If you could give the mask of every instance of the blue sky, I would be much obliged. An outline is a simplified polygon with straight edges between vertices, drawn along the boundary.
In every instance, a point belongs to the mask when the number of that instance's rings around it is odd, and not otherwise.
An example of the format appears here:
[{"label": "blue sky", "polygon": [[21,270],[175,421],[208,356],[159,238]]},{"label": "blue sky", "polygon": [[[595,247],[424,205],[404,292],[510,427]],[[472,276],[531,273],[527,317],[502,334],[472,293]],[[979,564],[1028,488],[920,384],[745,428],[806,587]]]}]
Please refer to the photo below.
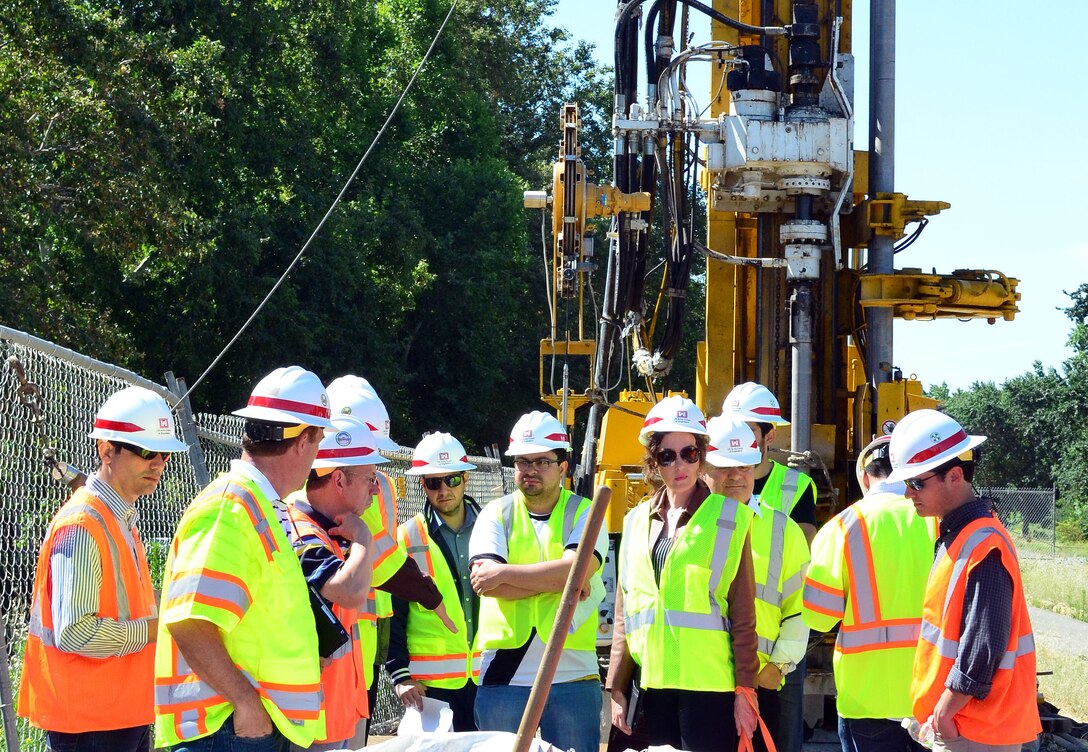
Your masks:
[{"label": "blue sky", "polygon": [[[1083,92],[1083,37],[1077,34],[1088,20],[1088,1],[1052,0],[1041,13],[1005,0],[900,0],[896,24],[896,190],[917,199],[949,201],[952,208],[933,218],[918,242],[896,257],[897,268],[914,267],[946,273],[962,268],[995,269],[1020,280],[1021,309],[1014,322],[895,322],[894,364],[928,384],[946,382],[953,388],[964,388],[976,381],[1002,381],[1027,371],[1035,360],[1057,367],[1070,353],[1065,343],[1071,324],[1058,307],[1069,304],[1064,292],[1088,281],[1088,236],[1075,228],[1088,217],[1088,160],[1081,133],[1088,125],[1088,102]],[[611,65],[614,0],[558,0],[553,22],[597,47],[598,60]],[[855,2],[853,50],[856,60],[856,148],[867,148],[868,2]],[[696,13],[693,28],[696,43],[709,39],[709,24]]]}]

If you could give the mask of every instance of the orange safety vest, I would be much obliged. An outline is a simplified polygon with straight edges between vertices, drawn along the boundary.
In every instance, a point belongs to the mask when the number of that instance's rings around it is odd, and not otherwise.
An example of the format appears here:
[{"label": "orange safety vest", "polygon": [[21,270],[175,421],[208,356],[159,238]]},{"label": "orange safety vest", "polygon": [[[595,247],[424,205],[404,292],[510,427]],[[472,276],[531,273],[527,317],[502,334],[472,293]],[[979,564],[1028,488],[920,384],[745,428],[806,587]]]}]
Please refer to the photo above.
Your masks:
[{"label": "orange safety vest", "polygon": [[[330,657],[331,663],[321,670],[321,680],[326,712],[326,736],[318,742],[347,740],[354,736],[358,719],[369,717],[367,689],[363,672],[363,659],[359,628],[360,612],[332,603],[332,611],[351,636],[351,640],[340,648]],[[346,557],[340,547],[316,521],[297,507],[295,503],[288,503],[288,514],[293,524],[288,526],[289,539],[296,550],[316,544],[333,552],[339,560],[346,561]]]},{"label": "orange safety vest", "polygon": [[[101,500],[84,487],[76,491],[53,519],[38,558],[28,638],[26,642],[18,710],[33,726],[52,731],[70,733],[119,729],[151,724],[154,719],[154,665],[155,645],[153,641],[133,653],[118,657],[94,658],[60,650],[52,616],[52,589],[50,559],[57,536],[69,527],[80,527],[93,537],[103,569],[97,617],[118,620],[135,620],[155,616],[153,588],[142,540],[134,529],[135,553],[129,547],[115,516]],[[103,691],[108,688],[111,701],[103,703]]]},{"label": "orange safety vest", "polygon": [[1017,744],[1033,740],[1041,731],[1036,698],[1036,656],[1032,629],[1015,550],[1008,533],[996,518],[980,518],[968,524],[934,564],[929,577],[923,610],[922,630],[914,665],[912,692],[914,716],[922,723],[929,718],[945,688],[947,678],[958,654],[965,588],[968,575],[991,551],[998,551],[1013,583],[1012,620],[1007,649],[992,679],[991,689],[985,700],[972,699],[954,718],[960,734],[966,739],[983,744]]}]

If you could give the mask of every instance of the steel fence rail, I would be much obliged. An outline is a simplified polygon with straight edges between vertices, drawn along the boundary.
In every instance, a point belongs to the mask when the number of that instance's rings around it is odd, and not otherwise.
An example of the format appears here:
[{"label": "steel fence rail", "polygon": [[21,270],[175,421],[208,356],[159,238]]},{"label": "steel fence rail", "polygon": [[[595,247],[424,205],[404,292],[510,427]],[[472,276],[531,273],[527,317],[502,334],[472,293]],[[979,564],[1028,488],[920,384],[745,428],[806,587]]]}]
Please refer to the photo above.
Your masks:
[{"label": "steel fence rail", "polygon": [[[51,478],[43,458],[43,448],[51,448],[60,461],[89,473],[97,464],[93,441],[88,436],[97,408],[115,391],[135,384],[152,390],[174,405],[178,397],[166,387],[126,369],[97,360],[23,332],[0,326],[0,547],[0,567],[4,573],[0,586],[0,604],[12,684],[17,695],[37,556],[49,522],[70,494],[65,485]],[[139,500],[140,526],[156,586],[160,585],[168,547],[182,513],[201,488],[192,452],[173,455],[154,494]],[[190,417],[185,410],[174,413],[181,429],[190,428],[200,440],[196,460],[212,478],[228,469],[230,461],[240,456],[243,418],[198,412]],[[402,523],[418,512],[425,501],[420,485],[404,473],[410,466],[411,449],[383,453],[389,461],[380,468],[394,479],[398,494],[398,515]],[[488,456],[469,458],[479,468],[469,474],[468,493],[484,504],[512,488],[512,471]],[[373,716],[376,731],[392,730],[403,711],[384,674]],[[44,734],[21,720],[17,723],[21,749],[30,752],[45,752]],[[24,381],[35,389],[38,411],[26,405]]]}]

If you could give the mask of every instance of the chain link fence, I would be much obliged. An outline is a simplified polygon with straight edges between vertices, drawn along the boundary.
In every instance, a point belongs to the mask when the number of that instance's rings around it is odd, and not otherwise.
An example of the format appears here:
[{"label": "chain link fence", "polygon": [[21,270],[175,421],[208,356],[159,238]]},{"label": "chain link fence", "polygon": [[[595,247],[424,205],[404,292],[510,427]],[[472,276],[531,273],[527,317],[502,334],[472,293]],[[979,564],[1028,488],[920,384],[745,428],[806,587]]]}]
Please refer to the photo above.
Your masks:
[{"label": "chain link fence", "polygon": [[[0,325],[0,571],[0,609],[12,686],[17,697],[37,556],[49,522],[71,493],[65,484],[51,478],[42,451],[51,450],[59,461],[88,473],[97,467],[94,441],[87,437],[97,410],[110,395],[126,386],[139,385],[157,392],[173,404],[177,400],[170,389],[124,369],[101,362],[24,333]],[[167,551],[177,523],[190,501],[210,478],[228,469],[230,460],[240,456],[241,417],[201,413],[192,416],[185,405],[176,414],[180,431],[196,446],[171,458],[155,493],[138,501],[140,531],[145,541],[153,578],[160,585]],[[419,512],[425,502],[420,486],[404,474],[410,466],[411,449],[388,453],[382,469],[394,479],[398,493],[398,514],[402,522]],[[467,492],[483,504],[513,489],[512,471],[490,457],[470,457],[478,469],[470,474]],[[372,709],[376,732],[393,730],[403,711],[383,671],[376,708]],[[44,734],[19,719],[17,725],[20,749],[29,752],[45,751]],[[7,734],[12,713],[9,706],[0,718],[0,730]]]},{"label": "chain link fence", "polygon": [[1018,554],[1022,559],[1041,558],[1052,558],[1059,555],[1056,518],[1056,494],[1053,488],[983,487],[977,489],[980,496],[992,498],[994,510],[1014,539]]}]

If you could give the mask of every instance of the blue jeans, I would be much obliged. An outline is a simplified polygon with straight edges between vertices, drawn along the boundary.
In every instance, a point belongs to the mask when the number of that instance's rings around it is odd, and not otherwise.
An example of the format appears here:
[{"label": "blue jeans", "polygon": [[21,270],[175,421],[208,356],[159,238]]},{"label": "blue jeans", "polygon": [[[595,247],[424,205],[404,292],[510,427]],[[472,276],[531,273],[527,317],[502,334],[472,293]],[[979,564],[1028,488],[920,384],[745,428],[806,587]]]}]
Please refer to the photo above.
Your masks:
[{"label": "blue jeans", "polygon": [[151,748],[150,743],[150,725],[129,728],[101,731],[70,733],[51,731],[46,731],[47,747],[51,752],[149,752]]},{"label": "blue jeans", "polygon": [[219,729],[210,735],[166,748],[173,752],[290,752],[290,743],[274,725],[271,735],[253,738],[236,736],[234,732],[233,715]]},{"label": "blue jeans", "polygon": [[[551,685],[540,723],[540,732],[543,739],[561,750],[572,749],[576,752],[598,752],[600,743],[600,723],[602,703],[601,685],[597,678]],[[531,687],[499,685],[483,685],[476,688],[475,719],[480,730],[517,732],[523,714],[528,702]]]},{"label": "blue jeans", "polygon": [[925,752],[925,748],[913,740],[907,731],[896,721],[888,719],[848,719],[840,716],[838,720],[838,731],[843,752]]}]

